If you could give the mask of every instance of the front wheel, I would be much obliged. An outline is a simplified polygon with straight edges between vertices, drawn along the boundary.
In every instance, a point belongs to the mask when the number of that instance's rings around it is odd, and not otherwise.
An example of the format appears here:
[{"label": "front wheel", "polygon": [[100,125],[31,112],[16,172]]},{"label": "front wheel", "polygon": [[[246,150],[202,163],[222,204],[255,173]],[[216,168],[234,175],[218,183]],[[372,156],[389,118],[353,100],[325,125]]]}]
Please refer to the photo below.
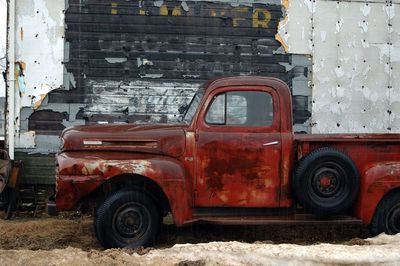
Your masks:
[{"label": "front wheel", "polygon": [[107,248],[114,248],[125,247],[134,248],[142,246],[150,246],[154,244],[160,227],[160,213],[153,199],[146,194],[140,191],[127,189],[118,191],[108,197],[98,208],[96,214],[95,226],[96,236],[103,246]]},{"label": "front wheel", "polygon": [[396,191],[391,193],[383,198],[377,207],[374,216],[370,225],[370,231],[373,236],[377,235],[381,233],[384,233],[392,235],[400,233],[400,191]]}]

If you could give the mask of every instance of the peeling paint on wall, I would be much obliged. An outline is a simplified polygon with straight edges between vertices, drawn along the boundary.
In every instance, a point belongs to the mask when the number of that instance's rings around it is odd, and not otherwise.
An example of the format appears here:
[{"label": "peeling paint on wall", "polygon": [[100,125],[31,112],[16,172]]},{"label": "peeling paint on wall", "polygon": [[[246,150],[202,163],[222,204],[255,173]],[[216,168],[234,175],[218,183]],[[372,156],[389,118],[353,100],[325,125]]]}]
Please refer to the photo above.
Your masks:
[{"label": "peeling paint on wall", "polygon": [[105,60],[109,63],[113,64],[118,63],[123,63],[127,61],[127,58],[125,57],[106,57]]},{"label": "peeling paint on wall", "polygon": [[400,66],[399,62],[400,48],[400,19],[398,15],[400,11],[399,1],[364,1],[324,1],[320,0],[312,1],[289,1],[285,19],[280,22],[278,34],[275,38],[282,43],[288,53],[295,54],[306,54],[312,56],[312,81],[310,85],[312,92],[312,119],[311,124],[313,133],[345,133],[349,132],[360,133],[389,133],[400,132]]},{"label": "peeling paint on wall", "polygon": [[[156,123],[176,122],[179,118],[178,107],[189,103],[195,92],[201,84],[197,83],[171,82],[138,81],[124,82],[106,81],[94,81],[90,84],[96,96],[91,100],[84,112],[85,116],[94,118],[97,115],[103,114],[102,119],[108,121],[113,117],[114,122],[158,122]],[[119,93],[115,94],[115,88],[119,88]],[[109,113],[110,116],[104,115]],[[115,114],[119,114],[117,118]]]},{"label": "peeling paint on wall", "polygon": [[[76,0],[69,0],[70,5],[66,12],[66,39],[69,44],[69,60],[65,64],[68,71],[72,73],[76,81],[76,87],[67,92],[52,92],[49,97],[49,103],[82,101],[87,104],[79,115],[89,123],[147,121],[168,123],[175,121],[179,105],[188,101],[197,87],[208,79],[232,75],[255,75],[274,76],[282,79],[290,84],[294,73],[304,76],[304,65],[301,72],[293,65],[289,71],[283,65],[291,63],[289,56],[279,53],[280,45],[274,38],[282,12],[279,1],[140,1],[111,1],[107,7],[102,1],[91,0],[84,4]],[[81,8],[85,7],[84,13]]]},{"label": "peeling paint on wall", "polygon": [[24,32],[23,38],[17,39],[16,46],[16,60],[22,63],[24,68],[19,70],[24,74],[18,75],[23,80],[17,84],[24,84],[24,88],[20,88],[21,95],[20,107],[29,106],[33,106],[42,100],[42,95],[45,95],[52,90],[60,87],[63,83],[62,68],[63,53],[64,17],[63,13],[64,3],[61,1],[39,0],[34,1],[22,0],[16,2],[17,15],[16,20],[17,28]]},{"label": "peeling paint on wall", "polygon": [[16,145],[17,147],[27,149],[36,147],[35,140],[35,132],[33,131],[30,131],[26,132],[20,133],[18,138],[16,138]]},{"label": "peeling paint on wall", "polygon": [[17,148],[31,148],[35,147],[35,132],[22,132],[20,129],[20,110],[27,107],[32,111],[38,109],[49,92],[55,89],[62,87],[63,81],[63,67],[62,63],[63,59],[64,33],[64,16],[63,11],[65,2],[61,1],[39,0],[34,1],[22,0],[16,2],[16,29],[20,29],[16,33],[16,46],[15,50],[16,60],[15,78],[16,80],[16,89],[19,93],[16,96],[15,105],[16,115],[15,119],[16,133],[16,142],[15,144]]},{"label": "peeling paint on wall", "polygon": [[196,89],[208,79],[224,76],[241,75],[256,75],[277,77],[288,83],[293,93],[294,116],[298,131],[308,131],[309,105],[309,76],[310,62],[307,55],[285,55],[284,48],[275,39],[279,22],[283,15],[280,0],[213,0],[168,1],[84,0],[52,1],[46,0],[32,1],[22,0],[17,2],[17,50],[19,66],[16,72],[20,96],[16,114],[17,134],[17,151],[27,153],[52,153],[57,151],[59,146],[58,136],[65,127],[77,125],[100,123],[119,123],[150,122],[173,123],[179,118],[178,106],[188,103]]},{"label": "peeling paint on wall", "polygon": [[[282,12],[279,0],[262,1],[240,0],[200,1],[110,1],[108,6],[101,1],[91,0],[85,1],[69,0],[65,24],[57,19],[63,17],[58,15],[62,7],[53,5],[38,13],[35,7],[23,8],[18,15],[36,18],[40,22],[43,17],[49,16],[50,25],[45,25],[46,32],[42,32],[43,46],[51,44],[53,51],[57,55],[51,63],[57,82],[50,84],[43,82],[37,85],[32,96],[32,82],[27,79],[30,74],[30,64],[20,59],[21,69],[18,74],[22,99],[20,119],[21,132],[36,130],[36,136],[58,134],[66,126],[104,122],[130,122],[139,121],[170,122],[176,119],[178,106],[188,101],[196,88],[205,81],[218,76],[235,75],[257,75],[274,76],[285,80],[293,89],[296,122],[303,123],[308,116],[306,90],[300,89],[307,80],[307,65],[297,63],[282,53],[279,44],[274,38]],[[58,24],[66,28],[66,40],[61,50],[58,41],[62,39],[62,30],[57,43],[52,43],[55,37],[50,34],[58,30],[51,28]],[[39,55],[35,58],[39,71],[48,70],[40,62],[45,60]],[[28,35],[32,36],[34,29],[23,30],[22,46]],[[80,105],[79,111],[72,111],[72,105]],[[42,0],[41,9],[50,3]],[[44,76],[38,76],[37,80],[45,80]],[[60,55],[63,54],[64,60],[62,65]],[[63,113],[70,114],[68,118],[64,117]],[[152,23],[148,23],[148,17],[152,18]],[[56,141],[53,146],[59,147]],[[182,95],[174,95],[179,91]]]},{"label": "peeling paint on wall", "polygon": [[[252,6],[255,4],[270,4],[279,5],[281,4],[280,0],[213,0],[211,1],[207,1],[209,2],[220,3],[229,4],[234,7],[241,6]],[[183,7],[183,5],[187,5],[187,2],[205,2],[205,0],[180,0],[181,3]],[[159,1],[154,1],[154,5],[160,7],[165,3],[170,2],[172,1],[167,1],[161,0]]]}]

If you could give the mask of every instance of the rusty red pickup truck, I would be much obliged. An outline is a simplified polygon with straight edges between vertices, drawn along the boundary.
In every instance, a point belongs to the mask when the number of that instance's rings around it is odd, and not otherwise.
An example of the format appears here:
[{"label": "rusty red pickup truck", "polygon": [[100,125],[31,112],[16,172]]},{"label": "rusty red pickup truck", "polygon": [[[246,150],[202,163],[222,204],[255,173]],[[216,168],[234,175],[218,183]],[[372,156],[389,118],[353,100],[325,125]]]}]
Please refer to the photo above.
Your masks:
[{"label": "rusty red pickup truck", "polygon": [[56,157],[56,189],[55,202],[49,202],[48,207],[54,211],[72,210],[83,203],[95,203],[95,234],[104,247],[132,247],[153,245],[156,240],[164,217],[170,213],[176,226],[183,226],[198,222],[237,225],[332,223],[352,223],[369,225],[373,236],[382,232],[393,234],[400,232],[400,134],[294,134],[292,128],[292,107],[290,90],[286,84],[278,79],[265,77],[229,77],[209,81],[196,92],[180,123],[172,125],[152,124],[145,125],[127,124],[114,124],[82,126],[65,129],[61,136],[61,150]]}]

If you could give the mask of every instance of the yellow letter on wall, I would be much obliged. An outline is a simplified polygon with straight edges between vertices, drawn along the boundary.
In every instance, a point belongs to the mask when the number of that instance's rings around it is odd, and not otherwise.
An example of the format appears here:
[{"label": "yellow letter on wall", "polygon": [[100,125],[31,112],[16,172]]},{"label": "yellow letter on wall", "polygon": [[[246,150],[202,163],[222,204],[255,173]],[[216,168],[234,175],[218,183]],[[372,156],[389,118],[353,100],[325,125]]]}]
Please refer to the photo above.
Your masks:
[{"label": "yellow letter on wall", "polygon": [[117,9],[118,3],[112,2],[111,5],[112,9],[111,7],[111,13],[112,15],[116,15],[118,13]]},{"label": "yellow letter on wall", "polygon": [[[268,10],[261,8],[257,8],[253,10],[253,27],[257,27],[268,28],[268,25],[271,19],[271,14]],[[260,15],[261,14],[265,15],[264,16],[264,19],[259,19]]]}]

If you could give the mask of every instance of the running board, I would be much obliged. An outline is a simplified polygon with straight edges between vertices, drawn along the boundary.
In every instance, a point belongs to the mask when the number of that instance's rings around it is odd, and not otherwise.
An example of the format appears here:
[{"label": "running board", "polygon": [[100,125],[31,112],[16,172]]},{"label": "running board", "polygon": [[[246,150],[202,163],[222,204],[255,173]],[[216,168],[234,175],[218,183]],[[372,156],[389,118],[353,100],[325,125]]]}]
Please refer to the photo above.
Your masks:
[{"label": "running board", "polygon": [[283,216],[231,216],[227,217],[219,216],[209,216],[197,217],[184,223],[187,224],[197,223],[204,224],[233,225],[300,225],[311,225],[332,224],[355,225],[362,225],[362,220],[354,217],[348,216],[337,216],[327,219],[322,219],[313,215],[309,214],[293,214],[295,215]]}]

